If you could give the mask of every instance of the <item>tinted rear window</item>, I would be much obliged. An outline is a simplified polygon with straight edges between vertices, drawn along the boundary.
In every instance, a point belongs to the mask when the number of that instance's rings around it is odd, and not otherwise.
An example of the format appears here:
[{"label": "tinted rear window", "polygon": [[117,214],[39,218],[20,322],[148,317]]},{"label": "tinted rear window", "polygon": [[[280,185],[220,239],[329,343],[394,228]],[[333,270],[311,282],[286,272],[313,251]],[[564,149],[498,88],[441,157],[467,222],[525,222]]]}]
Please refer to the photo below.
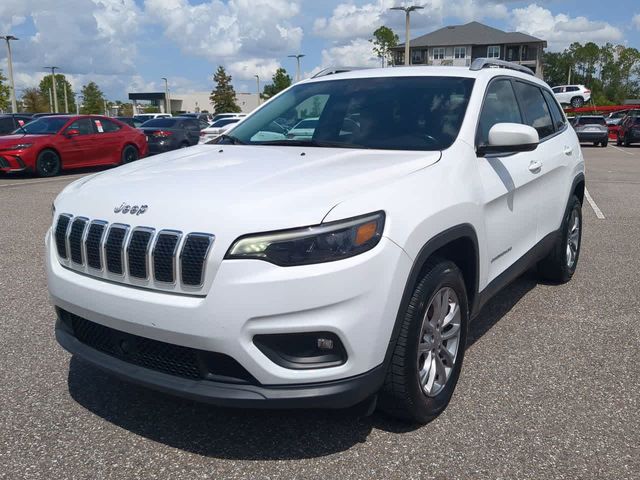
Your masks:
[{"label": "tinted rear window", "polygon": [[578,122],[579,125],[595,124],[602,125],[606,125],[605,119],[602,117],[581,117]]},{"label": "tinted rear window", "polygon": [[157,119],[153,119],[146,122],[141,126],[146,127],[154,127],[171,128],[176,127],[179,122],[177,119],[171,118],[159,118]]}]

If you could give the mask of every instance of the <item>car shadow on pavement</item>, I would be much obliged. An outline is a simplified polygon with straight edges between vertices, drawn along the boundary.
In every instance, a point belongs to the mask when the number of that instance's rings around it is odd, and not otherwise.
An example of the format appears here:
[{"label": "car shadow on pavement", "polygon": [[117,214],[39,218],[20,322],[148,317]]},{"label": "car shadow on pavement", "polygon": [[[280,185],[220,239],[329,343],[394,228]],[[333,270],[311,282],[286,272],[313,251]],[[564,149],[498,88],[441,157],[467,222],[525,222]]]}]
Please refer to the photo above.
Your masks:
[{"label": "car shadow on pavement", "polygon": [[103,171],[116,167],[112,166],[96,166],[94,167],[87,167],[75,169],[69,169],[61,171],[57,177],[40,177],[30,172],[25,171],[21,172],[13,172],[6,174],[0,174],[0,180],[5,181],[15,181],[17,182],[27,180],[43,180],[53,178],[63,178],[69,176],[82,175],[86,175]]},{"label": "car shadow on pavement", "polygon": [[[397,434],[413,431],[421,426],[397,421],[378,412],[368,417],[359,416],[357,410],[243,410],[220,408],[175,397],[131,384],[106,373],[74,356],[70,361],[68,379],[69,392],[74,400],[91,412],[109,422],[136,434],[172,447],[204,456],[227,459],[264,460],[303,459],[325,456],[347,450],[356,444],[365,442],[373,428]],[[467,348],[478,340],[494,325],[529,291],[538,283],[532,273],[527,273],[501,292],[488,303],[470,327]]]}]

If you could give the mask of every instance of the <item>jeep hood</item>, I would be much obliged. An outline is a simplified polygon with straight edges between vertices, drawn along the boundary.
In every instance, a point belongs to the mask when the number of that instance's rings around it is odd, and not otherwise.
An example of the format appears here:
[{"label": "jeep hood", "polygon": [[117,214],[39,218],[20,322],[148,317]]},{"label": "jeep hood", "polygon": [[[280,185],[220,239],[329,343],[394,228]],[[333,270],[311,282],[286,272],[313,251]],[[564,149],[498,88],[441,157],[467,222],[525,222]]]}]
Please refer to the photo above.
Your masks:
[{"label": "jeep hood", "polygon": [[[78,180],[65,189],[56,202],[57,211],[115,222],[188,231],[203,231],[217,234],[221,230],[234,231],[233,235],[318,224],[333,207],[351,197],[389,183],[435,163],[440,159],[441,152],[393,151],[270,146],[201,145],[141,160],[131,164]],[[124,203],[132,205],[148,205],[143,215],[114,213],[114,208]]]}]

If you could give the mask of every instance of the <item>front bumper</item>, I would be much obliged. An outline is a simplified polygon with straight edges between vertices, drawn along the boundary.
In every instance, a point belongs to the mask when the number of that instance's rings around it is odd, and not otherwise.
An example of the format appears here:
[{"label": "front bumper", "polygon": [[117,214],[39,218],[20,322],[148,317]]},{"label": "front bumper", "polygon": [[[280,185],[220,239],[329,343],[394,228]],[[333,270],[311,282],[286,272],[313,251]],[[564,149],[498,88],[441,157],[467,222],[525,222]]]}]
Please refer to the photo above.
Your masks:
[{"label": "front bumper", "polygon": [[5,151],[0,153],[0,172],[19,172],[27,170],[29,168],[26,163],[24,157],[26,151]]},{"label": "front bumper", "polygon": [[[322,387],[322,392],[334,392],[336,382],[340,382],[339,390],[351,391],[353,378],[360,394],[350,393],[335,404],[340,406],[361,400],[381,386],[376,375],[374,381],[368,376],[383,363],[405,284],[412,262],[403,250],[385,238],[371,251],[341,261],[298,267],[280,267],[258,260],[225,260],[219,264],[209,292],[202,298],[141,289],[88,277],[62,267],[57,259],[50,232],[47,236],[47,270],[50,298],[55,306],[95,323],[130,334],[167,343],[226,355],[239,363],[256,381],[255,385],[242,387],[223,385],[262,402],[285,395],[290,400],[315,396],[315,389]],[[298,333],[304,332],[330,332],[342,341],[347,360],[341,365],[322,368],[292,369],[276,364],[255,345],[253,337],[260,335]],[[192,381],[142,369],[117,359],[106,360],[103,354],[58,334],[59,341],[65,348],[126,377],[163,390],[181,394],[196,387]],[[221,386],[205,383],[198,396],[223,405],[226,397],[219,397]],[[314,406],[317,400],[303,400],[300,406]],[[360,376],[368,378],[364,387]]]}]

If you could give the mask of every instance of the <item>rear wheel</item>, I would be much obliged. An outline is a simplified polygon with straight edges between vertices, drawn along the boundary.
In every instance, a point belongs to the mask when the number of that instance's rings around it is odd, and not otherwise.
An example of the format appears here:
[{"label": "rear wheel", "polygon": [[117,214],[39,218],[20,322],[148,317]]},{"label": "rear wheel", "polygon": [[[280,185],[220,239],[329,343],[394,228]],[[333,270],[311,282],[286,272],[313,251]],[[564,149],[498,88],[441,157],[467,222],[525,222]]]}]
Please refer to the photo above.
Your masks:
[{"label": "rear wheel", "polygon": [[188,142],[185,142],[181,143],[179,148],[188,148],[190,146]]},{"label": "rear wheel", "polygon": [[36,174],[41,177],[51,177],[56,176],[60,173],[61,165],[60,156],[55,151],[46,149],[39,153],[36,162]]},{"label": "rear wheel", "polygon": [[121,164],[125,164],[130,163],[138,159],[139,157],[137,148],[132,145],[126,145],[122,152],[121,159]]},{"label": "rear wheel", "polygon": [[401,328],[387,373],[379,404],[384,411],[396,417],[420,423],[426,423],[438,416],[447,406],[451,398],[459,376],[464,356],[468,322],[468,311],[467,296],[462,274],[454,263],[440,259],[433,259],[425,267],[426,272],[414,289],[410,302],[402,320]]},{"label": "rear wheel", "polygon": [[608,140],[604,140],[606,141],[601,142],[601,146],[603,147],[607,147],[608,145]]},{"label": "rear wheel", "polygon": [[571,99],[571,106],[575,108],[578,108],[583,106],[584,104],[584,99],[581,97],[575,97]]},{"label": "rear wheel", "polygon": [[582,216],[580,200],[574,195],[568,208],[562,225],[560,234],[552,250],[538,265],[538,271],[541,277],[546,280],[558,283],[566,283],[571,279],[576,269],[579,257],[581,244],[582,226]]},{"label": "rear wheel", "polygon": [[629,138],[628,135],[625,135],[623,139],[623,143],[625,147],[629,147],[631,143]]},{"label": "rear wheel", "polygon": [[616,136],[616,145],[618,146],[622,146],[622,139],[620,133],[618,132]]}]

